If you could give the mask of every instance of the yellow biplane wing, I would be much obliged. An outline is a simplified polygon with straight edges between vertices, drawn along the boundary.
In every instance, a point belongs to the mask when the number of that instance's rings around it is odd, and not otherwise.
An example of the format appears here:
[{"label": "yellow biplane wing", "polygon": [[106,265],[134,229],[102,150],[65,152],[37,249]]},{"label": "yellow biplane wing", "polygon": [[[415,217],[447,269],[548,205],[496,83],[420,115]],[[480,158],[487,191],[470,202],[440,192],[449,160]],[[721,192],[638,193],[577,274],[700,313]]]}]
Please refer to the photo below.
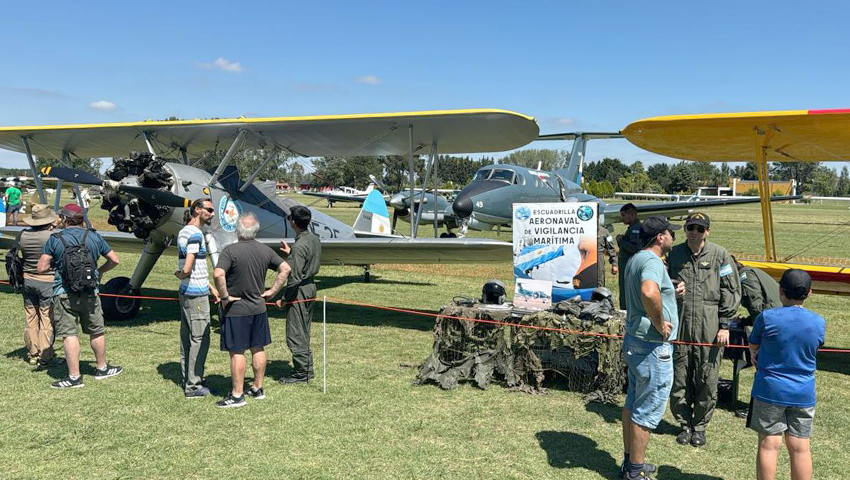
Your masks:
[{"label": "yellow biplane wing", "polygon": [[413,153],[427,153],[435,142],[440,153],[478,153],[510,150],[527,144],[538,136],[539,128],[534,118],[505,110],[491,109],[470,109],[412,112],[294,117],[240,118],[204,120],[154,121],[102,124],[85,124],[18,127],[0,127],[0,148],[26,153],[25,137],[33,155],[58,158],[65,153],[81,157],[123,157],[134,151],[148,151],[148,144],[161,157],[196,156],[211,150],[227,150],[242,131],[241,148],[276,147],[303,156],[401,155],[409,153],[412,133]]},{"label": "yellow biplane wing", "polygon": [[759,151],[764,151],[764,161],[785,162],[832,161],[850,161],[850,109],[831,110],[801,110],[669,116],[653,117],[631,123],[621,132],[629,141],[642,149],[670,157],[688,160],[711,162],[755,162],[759,160]]},{"label": "yellow biplane wing", "polygon": [[[639,120],[629,125],[621,132],[631,143],[645,150],[670,157],[703,162],[755,162],[759,179],[766,256],[766,260],[776,260],[775,234],[773,230],[768,169],[768,162],[795,162],[850,161],[850,109],[800,110],[665,116]],[[846,279],[846,275],[837,278]]]}]

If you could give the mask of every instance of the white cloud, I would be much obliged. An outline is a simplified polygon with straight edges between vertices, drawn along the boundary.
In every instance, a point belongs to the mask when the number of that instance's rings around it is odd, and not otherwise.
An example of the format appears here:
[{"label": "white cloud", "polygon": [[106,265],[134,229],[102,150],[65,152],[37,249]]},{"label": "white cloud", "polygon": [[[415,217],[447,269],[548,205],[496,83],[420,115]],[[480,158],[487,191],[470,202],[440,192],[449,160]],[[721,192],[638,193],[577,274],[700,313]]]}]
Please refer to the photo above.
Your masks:
[{"label": "white cloud", "polygon": [[198,66],[205,69],[219,69],[224,71],[238,73],[242,71],[243,69],[240,62],[232,62],[227,59],[223,57],[218,57],[211,63],[200,63]]},{"label": "white cloud", "polygon": [[379,77],[372,75],[361,76],[356,78],[357,82],[362,84],[375,85],[381,83],[381,79]]},{"label": "white cloud", "polygon": [[569,126],[574,125],[576,124],[575,120],[574,120],[570,118],[558,118],[555,122],[556,125],[561,126]]},{"label": "white cloud", "polygon": [[88,107],[95,110],[104,111],[113,111],[118,109],[118,106],[114,103],[109,101],[101,100],[99,101],[93,102],[88,105]]}]

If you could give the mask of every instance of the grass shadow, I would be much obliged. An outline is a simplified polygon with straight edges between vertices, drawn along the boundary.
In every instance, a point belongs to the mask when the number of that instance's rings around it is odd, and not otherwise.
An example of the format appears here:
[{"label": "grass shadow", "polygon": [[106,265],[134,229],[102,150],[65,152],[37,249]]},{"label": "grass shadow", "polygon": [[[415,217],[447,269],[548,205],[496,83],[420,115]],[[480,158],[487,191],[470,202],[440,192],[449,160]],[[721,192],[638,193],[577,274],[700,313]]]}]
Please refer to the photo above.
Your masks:
[{"label": "grass shadow", "polygon": [[181,371],[179,362],[167,362],[157,366],[157,371],[164,379],[172,382],[176,385],[182,387],[183,384]]},{"label": "grass shadow", "polygon": [[[817,355],[817,370],[822,371],[827,371],[846,375],[850,375],[850,362],[847,361],[848,355],[847,353],[837,352],[822,352]],[[835,347],[825,347],[823,348],[837,348]]]},{"label": "grass shadow", "polygon": [[281,378],[291,376],[294,371],[290,362],[283,360],[273,360],[268,362],[266,369],[265,381],[275,381]]},{"label": "grass shadow", "polygon": [[11,359],[19,359],[26,362],[27,358],[27,347],[21,347],[19,348],[5,353],[5,357]]},{"label": "grass shadow", "polygon": [[327,276],[319,276],[315,277],[315,281],[319,289],[332,288],[351,283],[360,283],[368,286],[370,284],[397,285],[420,286],[432,286],[436,284],[428,282],[402,281],[385,279],[377,275],[372,274],[370,282],[366,283],[363,275]]},{"label": "grass shadow", "polygon": [[711,475],[694,473],[686,473],[676,467],[661,465],[658,467],[657,478],[684,480],[723,480],[723,478]]},{"label": "grass shadow", "polygon": [[596,441],[588,437],[570,432],[542,431],[535,434],[541,448],[546,452],[549,465],[555,468],[582,468],[596,472],[604,478],[618,478],[619,466],[616,460],[606,451],[599,449]]}]

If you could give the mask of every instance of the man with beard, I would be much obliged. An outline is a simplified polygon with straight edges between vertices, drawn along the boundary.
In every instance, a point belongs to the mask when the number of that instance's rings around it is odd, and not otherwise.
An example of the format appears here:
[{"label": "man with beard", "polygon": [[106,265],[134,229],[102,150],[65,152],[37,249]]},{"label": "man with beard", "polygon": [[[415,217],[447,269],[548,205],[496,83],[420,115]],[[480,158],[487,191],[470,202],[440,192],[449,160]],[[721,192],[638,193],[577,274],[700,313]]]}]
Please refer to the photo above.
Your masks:
[{"label": "man with beard", "polygon": [[202,226],[209,226],[214,215],[215,210],[210,199],[206,198],[193,201],[185,216],[186,225],[180,230],[177,240],[178,252],[178,269],[174,275],[182,281],[179,288],[179,299],[181,311],[180,348],[180,362],[185,398],[200,398],[210,395],[209,389],[202,384],[205,364],[210,342],[210,309],[208,296],[211,291],[218,297],[215,287],[210,284],[206,259],[207,251]]}]

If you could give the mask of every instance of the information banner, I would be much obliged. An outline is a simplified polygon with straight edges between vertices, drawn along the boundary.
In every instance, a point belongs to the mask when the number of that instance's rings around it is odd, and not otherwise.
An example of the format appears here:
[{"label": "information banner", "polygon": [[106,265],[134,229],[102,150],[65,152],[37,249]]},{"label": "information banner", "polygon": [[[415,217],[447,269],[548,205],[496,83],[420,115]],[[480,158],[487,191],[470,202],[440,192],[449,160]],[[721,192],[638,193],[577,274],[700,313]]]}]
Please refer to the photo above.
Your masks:
[{"label": "information banner", "polygon": [[[543,299],[549,292],[540,283],[528,284],[528,279],[551,283],[551,296],[548,302],[555,303],[579,295],[586,300],[598,285],[597,246],[598,219],[596,202],[572,202],[571,203],[513,204],[513,239],[515,286],[514,302],[516,306],[529,303],[529,297]],[[529,309],[544,308],[536,306],[542,302],[533,301]]]}]

